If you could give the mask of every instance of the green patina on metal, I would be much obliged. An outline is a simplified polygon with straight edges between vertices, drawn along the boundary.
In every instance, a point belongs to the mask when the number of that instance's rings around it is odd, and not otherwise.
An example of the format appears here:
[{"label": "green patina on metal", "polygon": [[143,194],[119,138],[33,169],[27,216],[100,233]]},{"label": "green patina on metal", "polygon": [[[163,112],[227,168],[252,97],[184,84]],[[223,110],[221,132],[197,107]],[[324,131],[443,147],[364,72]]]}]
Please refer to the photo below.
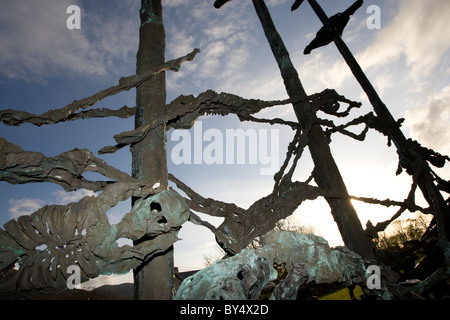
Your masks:
[{"label": "green patina on metal", "polygon": [[364,282],[366,269],[363,261],[360,256],[353,252],[344,248],[331,249],[325,239],[311,234],[301,234],[297,232],[279,231],[271,231],[263,237],[263,241],[268,244],[259,249],[244,249],[238,254],[230,258],[217,261],[211,266],[198,272],[184,280],[177,292],[175,299],[217,300],[222,299],[258,299],[261,295],[262,289],[266,287],[268,283],[277,279],[278,273],[273,266],[284,265],[287,273],[286,279],[279,284],[271,295],[271,299],[295,299],[299,288],[305,282],[326,283],[339,282],[349,286],[354,282]]},{"label": "green patina on metal", "polygon": [[[133,208],[118,224],[111,225],[106,214],[108,210],[131,196],[134,190],[140,189],[140,184],[116,183],[109,186],[96,197],[86,197],[75,203],[56,206],[45,206],[29,216],[22,216],[5,224],[5,230],[0,229],[0,292],[15,291],[18,287],[22,290],[38,290],[50,288],[60,290],[66,290],[67,268],[72,265],[80,266],[82,282],[101,275],[123,274],[137,267],[154,255],[166,251],[177,239],[177,233],[180,228],[189,218],[189,207],[185,200],[173,190],[165,190],[160,193],[138,199]],[[150,235],[155,238],[151,245],[118,246],[117,239],[126,238],[135,241]],[[37,249],[45,244],[45,250]]]},{"label": "green patina on metal", "polygon": [[145,11],[141,11],[141,15],[144,17],[142,21],[141,19],[141,27],[145,25],[150,23],[153,24],[162,25],[163,23],[163,22],[160,17],[159,17],[156,15]]},{"label": "green patina on metal", "polygon": [[146,24],[151,23],[159,25],[162,25],[163,23],[161,16],[156,13],[154,8],[152,6],[151,2],[146,0],[142,0],[141,8],[140,11],[141,23],[141,27]]}]

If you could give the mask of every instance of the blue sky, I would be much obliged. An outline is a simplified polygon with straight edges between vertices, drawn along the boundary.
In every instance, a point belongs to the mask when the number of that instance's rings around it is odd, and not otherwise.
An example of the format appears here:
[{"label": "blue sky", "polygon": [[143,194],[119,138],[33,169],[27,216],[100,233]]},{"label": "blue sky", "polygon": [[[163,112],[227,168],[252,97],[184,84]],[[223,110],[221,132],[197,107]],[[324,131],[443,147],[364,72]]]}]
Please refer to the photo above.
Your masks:
[{"label": "blue sky", "polygon": [[[59,108],[117,83],[118,78],[134,74],[138,41],[140,1],[98,0],[0,0],[0,109],[17,109],[39,114],[51,109]],[[342,36],[395,118],[406,118],[403,130],[406,136],[417,139],[424,145],[445,154],[450,154],[450,131],[449,127],[450,79],[450,2],[446,0],[366,0],[351,20]],[[163,4],[166,33],[166,60],[172,59],[186,54],[196,47],[201,50],[193,62],[186,62],[178,73],[167,72],[167,103],[181,94],[198,94],[209,89],[231,93],[245,97],[271,100],[287,98],[281,77],[252,5],[249,0],[234,0],[219,10],[214,9],[212,0],[164,0]],[[306,2],[294,13],[290,12],[291,0],[267,0],[267,4],[308,94],[319,92],[326,88],[333,88],[346,97],[363,103],[362,109],[352,113],[353,118],[372,110],[367,99],[333,44],[316,50],[309,57],[302,54],[304,47],[311,41],[321,24]],[[411,180],[405,173],[396,178],[397,160],[396,149],[387,147],[385,138],[372,132],[363,144],[335,134],[331,148],[351,195],[401,200],[407,197]],[[40,128],[30,125],[9,128],[0,123],[0,136],[28,151],[39,151],[50,157],[75,148],[87,148],[95,153],[104,146],[114,144],[113,134],[133,129],[134,119],[110,119],[79,120]],[[261,165],[175,165],[170,158],[170,152],[177,142],[171,141],[173,130],[168,133],[169,171],[204,196],[235,203],[245,208],[272,191],[273,178],[259,174]],[[82,190],[68,195],[58,186],[46,183],[42,184],[12,185],[0,181],[0,226],[13,217],[33,212],[45,204],[61,204],[76,200],[90,192]],[[175,264],[183,270],[203,267],[203,255],[214,254],[214,238],[204,229],[188,224],[180,232],[181,241],[176,244]],[[302,204],[294,216],[301,224],[312,224],[334,246],[342,243],[326,203],[320,199]],[[251,123],[240,123],[235,116],[201,118],[203,130],[216,129],[223,133],[228,129],[268,130],[272,127]],[[354,203],[363,225],[370,219],[374,223],[388,218],[395,210]],[[110,164],[126,172],[131,173],[131,155],[127,147],[114,154],[100,157]],[[135,90],[100,101],[95,107],[119,108],[124,105],[135,106]],[[81,7],[81,30],[67,30],[67,7],[74,4]],[[286,148],[294,133],[289,128],[274,126],[279,131],[280,139],[278,146],[280,165],[284,159]],[[269,118],[278,117],[295,120],[291,105],[264,110],[259,116]],[[321,4],[328,15],[345,10],[354,0],[321,0]],[[372,30],[367,27],[367,9],[372,4],[381,8],[381,28]],[[312,171],[312,163],[307,155],[300,161],[295,175],[296,179],[306,179]],[[113,224],[131,208],[127,201],[108,213]],[[448,179],[448,168],[441,176]]]}]

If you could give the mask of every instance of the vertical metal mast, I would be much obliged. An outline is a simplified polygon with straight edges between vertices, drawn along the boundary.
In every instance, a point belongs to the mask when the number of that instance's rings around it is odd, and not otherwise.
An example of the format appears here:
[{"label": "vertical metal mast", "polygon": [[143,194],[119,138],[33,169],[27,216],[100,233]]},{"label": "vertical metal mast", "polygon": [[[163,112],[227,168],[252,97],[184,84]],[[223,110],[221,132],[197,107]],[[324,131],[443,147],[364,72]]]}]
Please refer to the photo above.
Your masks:
[{"label": "vertical metal mast", "polygon": [[[348,192],[320,125],[316,124],[311,127],[308,146],[315,165],[316,180],[317,184],[321,187],[329,194],[339,194],[348,199],[339,199],[328,197],[326,199],[330,206],[333,217],[337,224],[344,242],[350,249],[356,252],[365,258],[373,258],[373,253],[371,243],[365,235],[361,223],[351,202],[348,198]],[[274,25],[264,0],[253,0],[253,3],[273,53],[281,72],[289,97],[294,100],[304,99],[307,95],[300,80],[297,72],[290,59],[289,54],[281,38]],[[300,124],[304,127],[308,122],[315,115],[309,102],[294,104],[294,109]]]},{"label": "vertical metal mast", "polygon": [[[137,55],[137,75],[165,62],[165,31],[163,23],[161,0],[142,0],[140,12],[141,21],[139,39],[139,47]],[[165,123],[152,130],[143,140],[132,147],[132,174],[134,178],[151,183],[159,183],[164,187],[168,188],[167,152],[166,148],[167,140]],[[155,257],[134,271],[134,289],[135,299],[145,300],[150,299],[166,300],[172,298],[173,278],[173,246],[165,253]],[[163,118],[164,108],[166,104],[166,76],[164,72],[138,86],[136,90],[136,113],[135,124],[136,128],[153,120]],[[136,243],[153,240],[144,238]]]}]

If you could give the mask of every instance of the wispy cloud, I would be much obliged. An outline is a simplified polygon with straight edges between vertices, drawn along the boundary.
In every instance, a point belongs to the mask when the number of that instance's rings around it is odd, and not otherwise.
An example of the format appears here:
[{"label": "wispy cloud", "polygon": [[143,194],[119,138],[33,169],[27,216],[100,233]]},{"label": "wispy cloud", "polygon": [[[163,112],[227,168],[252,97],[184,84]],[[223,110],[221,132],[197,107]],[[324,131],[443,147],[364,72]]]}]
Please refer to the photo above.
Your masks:
[{"label": "wispy cloud", "polygon": [[182,5],[188,4],[189,2],[189,0],[163,0],[162,2],[164,7],[176,7]]},{"label": "wispy cloud", "polygon": [[68,192],[61,190],[56,191],[51,194],[55,196],[55,198],[56,204],[65,205],[73,202],[77,202],[83,198],[87,196],[95,196],[96,194],[92,191],[83,189],[79,189],[79,190]]},{"label": "wispy cloud", "polygon": [[389,25],[388,25],[381,30],[375,40],[358,58],[364,68],[378,67],[395,62],[402,57],[406,58],[406,63],[411,71],[411,75],[415,78],[425,75],[429,75],[438,64],[450,48],[450,42],[446,40],[450,32],[450,25],[447,20],[450,14],[450,1],[431,0],[427,1],[417,0],[401,0],[399,6],[398,13]]},{"label": "wispy cloud", "polygon": [[44,206],[51,203],[52,204],[65,205],[74,202],[76,202],[87,196],[95,196],[95,193],[91,191],[83,189],[71,192],[66,192],[62,190],[59,190],[52,193],[55,198],[50,201],[46,201],[42,199],[25,198],[19,199],[9,199],[9,214],[11,219],[15,219],[21,216],[25,215],[29,215],[35,212]]},{"label": "wispy cloud", "polygon": [[406,112],[406,119],[405,126],[410,129],[410,134],[413,138],[418,140],[422,144],[427,147],[432,148],[441,153],[450,154],[450,130],[449,126],[450,120],[450,86],[446,86],[439,93],[432,97],[424,104],[419,104],[413,109]]},{"label": "wispy cloud", "polygon": [[293,1],[285,0],[270,0],[266,1],[268,6],[270,7],[273,6],[271,7],[282,5],[286,4],[285,3],[291,2]]},{"label": "wispy cloud", "polygon": [[198,249],[211,248],[217,246],[217,243],[214,241],[209,241],[199,245],[198,248]]},{"label": "wispy cloud", "polygon": [[[401,77],[420,82],[424,76],[430,76],[435,71],[450,49],[450,41],[446,41],[450,32],[450,26],[448,19],[450,12],[450,2],[437,0],[422,1],[418,0],[401,0],[394,3],[387,4],[384,10],[392,10],[396,13],[391,21],[385,21],[386,25],[379,31],[370,31],[355,22],[347,27],[344,37],[347,38],[351,35],[353,47],[357,47],[358,39],[365,44],[368,32],[378,32],[377,36],[362,50],[354,52],[357,60],[365,72],[373,75],[374,83],[381,92],[394,85],[393,69],[396,68],[395,77],[399,75],[397,71],[399,64],[404,65]],[[297,58],[303,78],[312,79],[315,88],[321,86],[339,88],[351,77],[351,73],[343,59],[339,56],[333,59],[328,48],[321,48],[306,59]]]},{"label": "wispy cloud", "polygon": [[[255,41],[250,30],[255,26],[248,19],[254,19],[253,11],[249,9],[251,3],[247,1],[237,1],[219,10],[214,9],[211,1],[177,1],[177,6],[173,5],[173,11],[167,13],[166,28],[168,42],[167,49],[170,56],[178,56],[192,50],[193,46],[201,49],[201,54],[191,63],[186,68],[191,74],[194,83],[202,90],[207,87],[220,87],[220,90],[233,92],[239,86],[237,82],[243,78],[243,70],[250,58],[251,46]],[[179,88],[188,72],[170,76],[169,88]]]},{"label": "wispy cloud", "polygon": [[167,32],[170,34],[170,39],[167,46],[167,51],[171,59],[172,58],[177,58],[185,55],[189,52],[191,52],[195,45],[194,46],[195,39],[194,35],[190,34],[184,29],[180,29],[178,26],[172,25]]},{"label": "wispy cloud", "polygon": [[10,207],[9,210],[10,218],[12,219],[16,219],[21,216],[25,215],[29,215],[38,210],[42,207],[44,203],[43,201],[38,199],[23,198],[21,199],[10,199],[9,202]]},{"label": "wispy cloud", "polygon": [[[64,73],[95,75],[115,74],[124,70],[123,63],[130,54],[134,55],[137,47],[137,41],[138,19],[129,19],[131,12],[136,17],[137,7],[114,1],[114,5],[121,6],[120,16],[117,12],[113,13],[103,6],[96,7],[91,3],[85,3],[78,0],[42,0],[38,1],[28,0],[1,2],[0,7],[0,37],[1,41],[0,62],[0,76],[9,79],[16,79],[37,82],[44,82],[49,77]],[[78,4],[81,8],[81,30],[67,30],[66,22],[69,16],[66,12],[68,5]],[[122,63],[116,63],[119,59]]]},{"label": "wispy cloud", "polygon": [[310,90],[315,91],[319,91],[326,87],[336,88],[336,89],[340,88],[347,79],[351,76],[351,72],[342,58],[334,61],[328,58],[327,54],[316,50],[312,55],[307,57],[306,59],[300,56],[296,57],[295,60],[300,61],[299,65],[300,65],[299,71],[302,79],[306,79],[305,84],[309,84],[311,86]]}]

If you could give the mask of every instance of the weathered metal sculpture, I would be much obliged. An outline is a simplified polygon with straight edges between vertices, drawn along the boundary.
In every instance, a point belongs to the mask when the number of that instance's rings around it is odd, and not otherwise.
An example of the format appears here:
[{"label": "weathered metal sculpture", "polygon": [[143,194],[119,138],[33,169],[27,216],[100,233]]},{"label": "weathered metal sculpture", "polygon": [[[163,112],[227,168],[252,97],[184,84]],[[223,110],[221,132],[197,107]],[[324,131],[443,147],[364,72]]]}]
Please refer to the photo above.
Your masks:
[{"label": "weathered metal sculpture", "polygon": [[[344,285],[350,286],[355,283],[365,283],[367,279],[366,267],[363,259],[358,255],[344,247],[331,249],[323,238],[310,234],[301,234],[297,232],[281,231],[271,231],[262,238],[265,244],[261,249],[245,249],[233,257],[215,262],[212,266],[202,270],[187,278],[177,292],[175,299],[220,300],[233,300],[258,299],[262,294],[263,289],[269,286],[278,278],[278,273],[274,266],[283,266],[287,274],[285,278],[273,291],[270,299],[279,300],[295,300],[299,289],[304,283],[313,282],[317,284],[338,282]],[[389,300],[390,294],[388,290],[377,293]]]},{"label": "weathered metal sculpture", "polygon": [[[177,231],[189,218],[189,208],[185,200],[173,190],[165,190],[152,196],[145,193],[147,197],[137,200],[131,212],[125,215],[121,222],[115,225],[109,223],[106,212],[120,201],[125,200],[131,196],[143,196],[141,186],[137,183],[118,182],[105,188],[101,194],[96,197],[86,197],[78,202],[62,206],[46,206],[29,216],[21,216],[17,221],[12,220],[5,224],[5,230],[0,230],[0,251],[2,258],[0,265],[2,276],[0,284],[0,292],[20,290],[67,290],[68,266],[80,266],[81,280],[85,281],[103,274],[121,274],[137,267],[157,254],[166,251],[177,239]],[[151,244],[118,247],[117,240],[124,238],[136,241],[145,236],[155,237]]]},{"label": "weathered metal sculpture", "polygon": [[329,27],[335,30],[336,33],[340,36],[342,36],[343,32],[349,21],[351,16],[362,6],[363,2],[362,0],[359,0],[342,13],[338,13],[334,15],[328,19],[329,26],[325,26],[320,29],[317,33],[316,36],[306,48],[305,47],[304,54],[306,55],[310,54],[312,50],[329,44],[334,40],[328,30]]},{"label": "weathered metal sculpture", "polygon": [[[379,123],[382,124],[377,130],[388,138],[388,146],[393,142],[397,150],[399,157],[398,175],[404,170],[413,177],[413,182],[410,194],[407,200],[414,203],[414,194],[418,186],[433,212],[434,218],[438,231],[439,239],[439,244],[444,252],[447,269],[450,265],[450,208],[449,199],[445,200],[442,192],[448,193],[450,189],[448,182],[439,177],[431,168],[430,165],[440,168],[444,167],[446,162],[450,161],[449,157],[423,147],[418,142],[411,139],[406,139],[401,129],[401,124],[405,119],[395,120],[387,107],[383,102],[354,57],[349,49],[336,30],[316,0],[307,0],[321,21],[324,25],[324,30],[328,29],[329,36],[331,37],[357,80],[365,92],[377,116]],[[352,12],[362,5],[362,0],[357,0],[347,11]],[[397,215],[395,215],[391,221],[397,218],[406,209],[402,207]],[[380,224],[381,227],[386,224]]]}]

